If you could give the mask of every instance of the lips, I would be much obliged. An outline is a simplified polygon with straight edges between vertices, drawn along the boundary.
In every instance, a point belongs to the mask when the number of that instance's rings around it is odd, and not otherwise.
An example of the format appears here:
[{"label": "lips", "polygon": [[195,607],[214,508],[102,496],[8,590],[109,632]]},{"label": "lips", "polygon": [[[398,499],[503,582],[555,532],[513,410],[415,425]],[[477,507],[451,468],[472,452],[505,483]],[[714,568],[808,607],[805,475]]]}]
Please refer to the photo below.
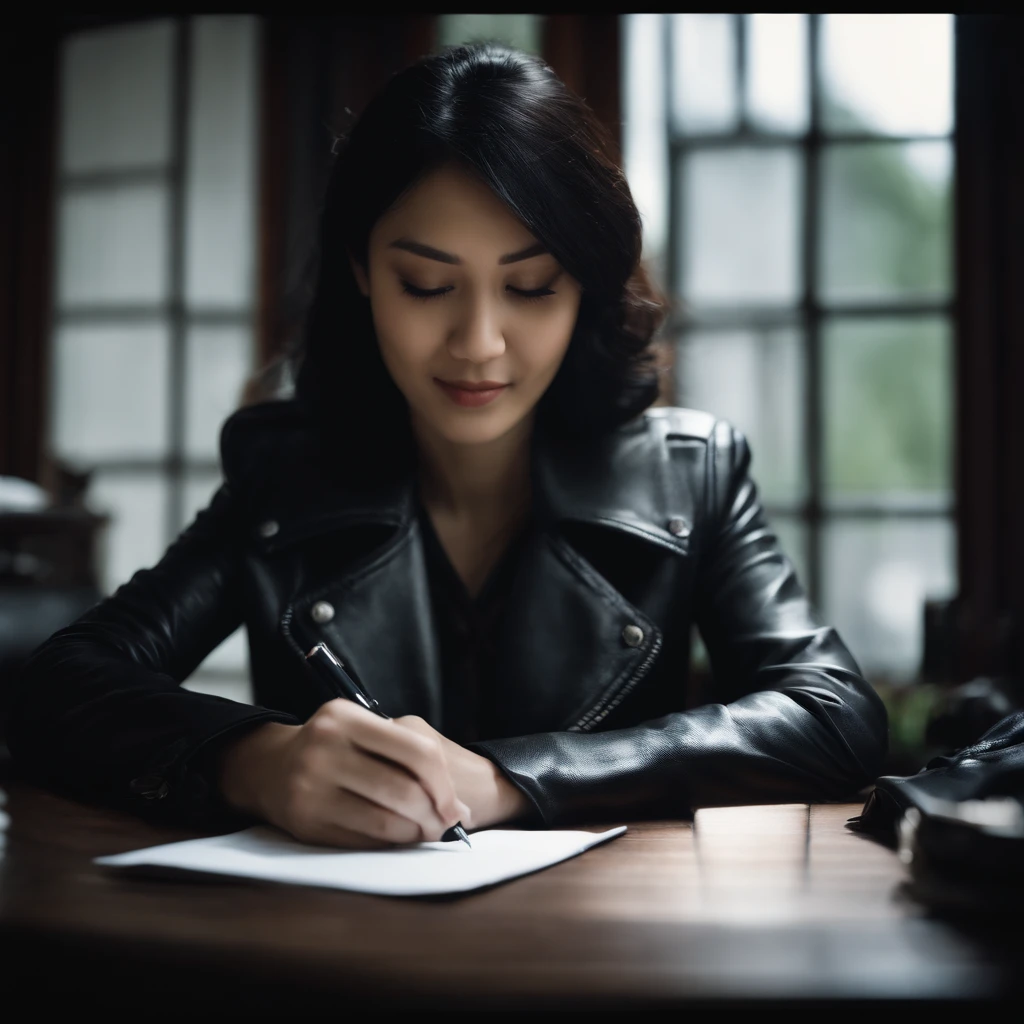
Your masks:
[{"label": "lips", "polygon": [[449,381],[434,378],[435,382],[450,400],[463,407],[478,407],[488,404],[500,396],[510,385],[495,381],[485,381],[477,382],[461,380]]}]

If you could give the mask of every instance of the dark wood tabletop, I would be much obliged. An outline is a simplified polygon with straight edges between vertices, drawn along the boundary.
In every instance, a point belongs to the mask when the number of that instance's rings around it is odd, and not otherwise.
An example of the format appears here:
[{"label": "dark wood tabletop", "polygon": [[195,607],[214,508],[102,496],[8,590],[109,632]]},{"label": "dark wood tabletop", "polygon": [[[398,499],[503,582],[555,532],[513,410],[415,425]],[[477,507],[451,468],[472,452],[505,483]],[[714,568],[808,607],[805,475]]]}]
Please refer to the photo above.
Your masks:
[{"label": "dark wood tabletop", "polygon": [[625,835],[551,868],[474,894],[440,899],[409,899],[205,876],[174,880],[131,877],[91,863],[98,856],[194,837],[197,833],[156,827],[119,813],[75,803],[15,781],[6,783],[10,821],[0,864],[0,935],[7,988],[21,984],[37,999],[102,1000],[106,1006],[213,1007],[247,1010],[371,1005],[465,1009],[560,1007],[594,1008],[667,1007],[683,1003],[792,1000],[986,998],[1006,992],[1021,962],[998,935],[933,918],[902,891],[905,869],[893,851],[844,827],[861,804],[755,806],[699,810],[694,821],[629,822]]}]

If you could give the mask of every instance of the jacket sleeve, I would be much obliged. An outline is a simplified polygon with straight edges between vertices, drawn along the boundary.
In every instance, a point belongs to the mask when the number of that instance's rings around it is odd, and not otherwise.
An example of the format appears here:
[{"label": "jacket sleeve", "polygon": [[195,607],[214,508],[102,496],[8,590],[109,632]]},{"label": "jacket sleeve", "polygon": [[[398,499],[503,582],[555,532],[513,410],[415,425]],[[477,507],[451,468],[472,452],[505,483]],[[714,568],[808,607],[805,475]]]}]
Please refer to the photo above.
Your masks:
[{"label": "jacket sleeve", "polygon": [[694,598],[698,626],[708,651],[717,691],[728,700],[670,714],[632,727],[592,733],[556,732],[476,743],[472,748],[492,759],[533,802],[535,823],[551,826],[615,816],[686,816],[699,806],[848,799],[879,774],[887,748],[887,716],[884,706],[835,630],[819,620],[767,521],[749,472],[750,450],[742,433],[720,420],[709,443],[708,470],[712,530],[701,552]]},{"label": "jacket sleeve", "polygon": [[229,490],[223,486],[153,568],[141,570],[117,591],[39,646],[3,693],[8,712],[7,739],[16,767],[28,779],[83,800],[106,804],[169,823],[216,829],[245,824],[219,798],[204,761],[212,740],[268,721],[297,722],[296,718],[274,711],[184,689],[179,685],[218,644],[241,624],[240,575],[240,535]]}]

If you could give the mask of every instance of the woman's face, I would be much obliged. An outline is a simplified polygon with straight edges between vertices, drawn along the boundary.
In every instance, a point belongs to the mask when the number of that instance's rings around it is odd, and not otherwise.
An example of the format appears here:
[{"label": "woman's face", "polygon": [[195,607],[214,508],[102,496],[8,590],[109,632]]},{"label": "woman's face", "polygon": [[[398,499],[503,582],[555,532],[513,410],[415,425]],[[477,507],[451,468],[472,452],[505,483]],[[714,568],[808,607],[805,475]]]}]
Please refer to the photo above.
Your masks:
[{"label": "woman's face", "polygon": [[414,425],[432,430],[455,444],[480,444],[500,438],[528,416],[553,379],[569,345],[580,304],[581,288],[486,185],[456,166],[448,164],[425,178],[377,221],[369,238],[368,271],[352,262],[359,288],[369,297],[383,361],[410,406]]}]

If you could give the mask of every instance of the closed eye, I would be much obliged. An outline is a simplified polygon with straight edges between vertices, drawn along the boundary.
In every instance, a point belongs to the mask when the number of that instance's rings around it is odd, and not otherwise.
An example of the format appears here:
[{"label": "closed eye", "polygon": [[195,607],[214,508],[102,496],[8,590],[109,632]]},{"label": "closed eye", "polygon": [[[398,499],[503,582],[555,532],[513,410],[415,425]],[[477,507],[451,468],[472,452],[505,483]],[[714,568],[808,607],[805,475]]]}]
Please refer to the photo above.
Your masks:
[{"label": "closed eye", "polygon": [[[454,289],[450,286],[434,289],[423,289],[403,280],[401,284],[404,292],[414,298],[424,300],[443,297]],[[536,301],[555,294],[551,288],[541,288],[529,290],[517,289],[509,285],[506,289],[517,297],[530,301]]]},{"label": "closed eye", "polygon": [[418,299],[428,299],[441,297],[452,290],[450,286],[431,290],[421,289],[404,280],[401,282],[404,291],[411,296]]},{"label": "closed eye", "polygon": [[521,290],[508,286],[508,290],[522,299],[536,301],[556,293],[548,288],[541,288],[530,290]]}]

